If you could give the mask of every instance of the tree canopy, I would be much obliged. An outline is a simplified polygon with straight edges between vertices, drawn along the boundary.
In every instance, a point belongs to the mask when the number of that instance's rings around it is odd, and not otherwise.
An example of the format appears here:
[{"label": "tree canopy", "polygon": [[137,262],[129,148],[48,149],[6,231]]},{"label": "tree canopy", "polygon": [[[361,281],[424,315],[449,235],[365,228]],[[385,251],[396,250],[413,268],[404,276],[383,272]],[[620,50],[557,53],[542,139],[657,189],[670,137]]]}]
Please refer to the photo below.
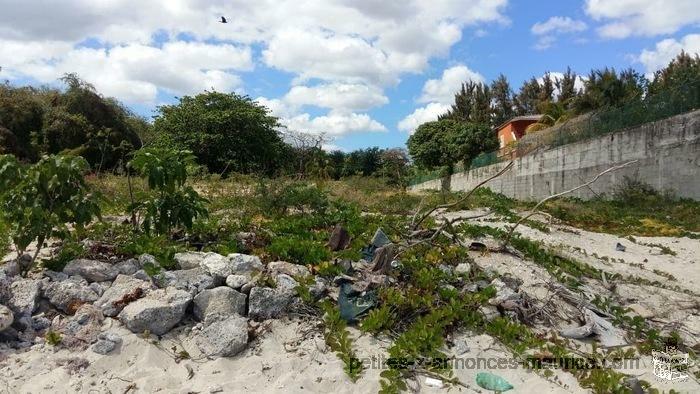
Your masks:
[{"label": "tree canopy", "polygon": [[224,93],[208,91],[197,95],[181,97],[177,104],[160,106],[154,124],[154,130],[158,135],[161,144],[170,144],[179,149],[186,149],[192,151],[196,157],[198,164],[206,166],[211,173],[226,173],[230,172],[272,174],[281,166],[284,144],[278,132],[278,119],[270,114],[269,110],[246,96],[242,96],[235,93]]}]

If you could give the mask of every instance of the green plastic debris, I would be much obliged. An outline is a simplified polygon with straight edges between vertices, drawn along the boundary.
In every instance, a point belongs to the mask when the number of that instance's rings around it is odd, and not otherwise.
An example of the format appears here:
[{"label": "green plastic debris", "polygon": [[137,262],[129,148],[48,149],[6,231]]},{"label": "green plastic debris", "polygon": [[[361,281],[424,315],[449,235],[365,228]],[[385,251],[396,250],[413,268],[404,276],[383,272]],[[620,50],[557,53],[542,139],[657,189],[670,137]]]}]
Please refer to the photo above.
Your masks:
[{"label": "green plastic debris", "polygon": [[376,305],[376,296],[375,292],[366,292],[365,294],[361,294],[353,290],[350,283],[345,282],[341,284],[338,300],[341,318],[350,323],[357,320],[358,317],[364,314]]},{"label": "green plastic debris", "polygon": [[479,372],[476,377],[476,383],[481,387],[485,389],[497,392],[501,392],[510,390],[514,388],[511,384],[501,377],[487,372]]}]

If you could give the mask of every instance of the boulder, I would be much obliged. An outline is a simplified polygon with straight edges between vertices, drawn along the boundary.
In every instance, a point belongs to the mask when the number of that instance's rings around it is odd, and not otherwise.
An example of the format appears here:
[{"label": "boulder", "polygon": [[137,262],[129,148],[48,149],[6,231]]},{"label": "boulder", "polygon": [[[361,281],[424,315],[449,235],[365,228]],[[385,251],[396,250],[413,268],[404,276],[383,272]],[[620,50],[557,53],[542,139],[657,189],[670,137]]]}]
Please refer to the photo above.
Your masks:
[{"label": "boulder", "polygon": [[117,269],[120,274],[127,275],[132,275],[139,271],[142,267],[138,260],[132,258],[115,264],[115,268]]},{"label": "boulder", "polygon": [[233,289],[239,290],[240,289],[249,282],[250,282],[251,278],[249,276],[245,275],[229,275],[226,279],[225,284],[226,282],[226,285]]},{"label": "boulder", "polygon": [[69,314],[74,314],[79,307],[84,304],[91,304],[96,301],[99,297],[86,283],[78,278],[71,277],[71,278],[58,282],[49,282],[44,288],[44,295],[53,306]]},{"label": "boulder", "polygon": [[459,263],[455,268],[454,272],[457,274],[464,274],[468,275],[470,273],[471,269],[471,265],[468,263]]},{"label": "boulder", "polygon": [[8,307],[1,305],[0,306],[0,332],[1,332],[10,327],[12,324],[14,320],[14,316],[12,311]]},{"label": "boulder", "polygon": [[41,293],[42,285],[41,281],[29,279],[21,279],[13,282],[10,287],[10,297],[7,304],[13,311],[16,315],[31,315],[36,310]]},{"label": "boulder", "polygon": [[15,258],[4,263],[2,267],[2,270],[6,276],[11,277],[17,276],[19,275],[21,270],[19,264]]},{"label": "boulder", "polygon": [[101,312],[94,305],[82,305],[76,311],[74,316],[66,317],[57,315],[52,323],[52,330],[61,335],[61,344],[69,348],[85,349],[89,345],[96,341],[100,333],[104,318]]},{"label": "boulder", "polygon": [[120,321],[130,330],[135,333],[141,333],[147,330],[152,333],[158,335],[163,335],[181,321],[185,314],[186,309],[193,299],[189,292],[171,287],[155,290],[150,292],[144,297],[127,305],[121,312],[119,316]]},{"label": "boulder", "polygon": [[256,256],[235,253],[224,256],[214,253],[208,253],[202,261],[201,265],[210,275],[216,278],[220,278],[221,281],[225,280],[228,276],[236,274],[241,275],[251,275],[256,272],[260,272],[264,268],[259,258]]},{"label": "boulder", "polygon": [[118,315],[126,305],[146,295],[154,287],[151,283],[125,275],[120,274],[116,278],[111,287],[107,289],[97,301],[93,304],[100,309],[105,316],[113,317]]},{"label": "boulder", "polygon": [[256,319],[268,319],[280,316],[285,312],[293,297],[293,292],[265,287],[253,287],[250,292],[249,301],[249,317]]},{"label": "boulder", "polygon": [[192,343],[205,355],[209,357],[230,357],[237,354],[246,348],[248,340],[248,328],[247,319],[237,315],[231,315],[227,317],[216,316],[205,322],[205,327],[200,331],[193,331]]},{"label": "boulder", "polygon": [[143,254],[138,257],[138,264],[142,267],[151,266],[156,268],[160,268],[160,264],[159,263],[155,257],[149,254]]},{"label": "boulder", "polygon": [[326,294],[328,285],[327,280],[321,277],[314,277],[314,284],[309,287],[309,291],[313,297],[317,300],[324,296]]},{"label": "boulder", "polygon": [[80,276],[87,280],[89,282],[97,282],[110,281],[114,280],[119,273],[119,270],[114,265],[100,261],[85,259],[77,259],[68,263],[63,270],[64,273],[71,276],[75,275]]},{"label": "boulder", "polygon": [[275,277],[276,288],[279,290],[295,292],[296,287],[300,285],[295,279],[288,275],[284,274],[280,274]]},{"label": "boulder", "polygon": [[229,287],[223,286],[216,288],[205,290],[194,297],[193,304],[193,314],[199,320],[205,320],[208,316],[216,314],[226,316],[236,314],[243,316],[245,315],[246,301],[247,296]]},{"label": "boulder", "polygon": [[158,274],[154,277],[156,283],[160,288],[171,287],[189,292],[193,296],[204,290],[216,287],[224,281],[210,275],[205,268],[200,267],[186,270],[165,271]]},{"label": "boulder", "polygon": [[310,275],[310,272],[308,268],[302,265],[290,263],[283,261],[275,261],[269,263],[267,267],[268,271],[273,275],[281,274],[285,274],[291,276],[291,277],[306,276]]},{"label": "boulder", "polygon": [[208,253],[202,252],[184,252],[180,253],[175,253],[174,258],[180,269],[191,269],[199,267],[201,263],[207,254]]},{"label": "boulder", "polygon": [[116,347],[122,343],[122,338],[118,335],[114,333],[106,332],[108,333],[102,333],[98,335],[98,340],[91,346],[91,350],[96,353],[100,354],[105,355],[113,351]]}]

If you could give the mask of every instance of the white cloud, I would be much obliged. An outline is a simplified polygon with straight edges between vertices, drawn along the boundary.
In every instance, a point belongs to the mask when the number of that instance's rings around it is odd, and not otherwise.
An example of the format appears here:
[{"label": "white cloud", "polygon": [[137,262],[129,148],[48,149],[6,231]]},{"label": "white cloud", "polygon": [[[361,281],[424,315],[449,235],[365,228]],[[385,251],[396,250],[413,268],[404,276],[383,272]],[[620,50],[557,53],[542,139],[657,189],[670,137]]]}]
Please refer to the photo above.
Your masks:
[{"label": "white cloud", "polygon": [[330,136],[337,136],[357,132],[382,132],[387,131],[386,127],[366,114],[358,114],[354,113],[346,114],[331,114],[322,116],[314,117],[307,113],[304,113],[293,117],[281,119],[281,123],[291,130],[295,130],[319,134],[324,133]]},{"label": "white cloud", "polygon": [[569,17],[554,16],[543,22],[539,22],[533,25],[531,29],[531,32],[536,35],[542,35],[554,33],[567,33],[584,31],[587,27],[586,24],[582,21],[575,20]]},{"label": "white cloud", "polygon": [[650,76],[656,71],[667,66],[669,62],[679,54],[683,50],[691,54],[696,54],[700,53],[700,34],[689,34],[679,40],[669,38],[658,42],[653,50],[643,50],[636,60],[643,64],[648,75]]},{"label": "white cloud", "polygon": [[607,38],[624,38],[630,36],[649,36],[674,33],[683,27],[700,23],[700,7],[696,0],[586,0],[585,12],[594,19],[605,23],[597,30],[600,35]]},{"label": "white cloud", "polygon": [[450,109],[450,105],[438,103],[429,103],[428,105],[418,108],[412,113],[400,121],[397,126],[399,130],[413,134],[413,133],[417,127],[424,123],[437,120],[438,116],[444,114]]},{"label": "white cloud", "polygon": [[587,25],[583,21],[575,20],[569,17],[554,16],[546,20],[548,21],[535,23],[531,28],[531,33],[539,37],[534,47],[537,49],[543,50],[552,46],[556,40],[556,35],[571,33],[581,32],[587,29]]},{"label": "white cloud", "polygon": [[425,82],[419,102],[426,103],[432,102],[444,104],[451,103],[454,99],[455,92],[459,90],[463,82],[471,81],[478,82],[484,82],[484,77],[480,74],[470,69],[464,65],[458,65],[444,70],[440,79],[431,79]]},{"label": "white cloud", "polygon": [[311,87],[305,86],[295,86],[285,95],[284,100],[291,105],[298,106],[311,105],[324,108],[328,108],[338,112],[366,111],[366,110],[386,104],[389,102],[388,98],[383,94],[381,89],[370,85],[334,83],[332,84],[323,84]]}]

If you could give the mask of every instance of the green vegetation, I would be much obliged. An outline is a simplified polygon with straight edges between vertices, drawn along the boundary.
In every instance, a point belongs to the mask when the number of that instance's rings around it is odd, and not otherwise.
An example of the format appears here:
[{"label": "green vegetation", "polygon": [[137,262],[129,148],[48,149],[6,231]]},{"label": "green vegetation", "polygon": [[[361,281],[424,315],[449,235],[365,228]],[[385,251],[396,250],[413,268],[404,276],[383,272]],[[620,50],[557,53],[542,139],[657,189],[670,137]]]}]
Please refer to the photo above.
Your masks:
[{"label": "green vegetation", "polygon": [[31,269],[41,247],[50,237],[66,238],[70,232],[69,225],[73,225],[78,233],[95,217],[100,215],[97,197],[89,191],[84,176],[88,169],[88,163],[83,158],[67,156],[53,156],[45,157],[35,164],[27,166],[20,164],[12,155],[1,155],[0,160],[0,203],[2,207],[1,213],[3,221],[9,225],[11,238],[19,255],[24,254],[30,244],[36,241],[37,247],[28,265],[22,268],[24,274]]}]

